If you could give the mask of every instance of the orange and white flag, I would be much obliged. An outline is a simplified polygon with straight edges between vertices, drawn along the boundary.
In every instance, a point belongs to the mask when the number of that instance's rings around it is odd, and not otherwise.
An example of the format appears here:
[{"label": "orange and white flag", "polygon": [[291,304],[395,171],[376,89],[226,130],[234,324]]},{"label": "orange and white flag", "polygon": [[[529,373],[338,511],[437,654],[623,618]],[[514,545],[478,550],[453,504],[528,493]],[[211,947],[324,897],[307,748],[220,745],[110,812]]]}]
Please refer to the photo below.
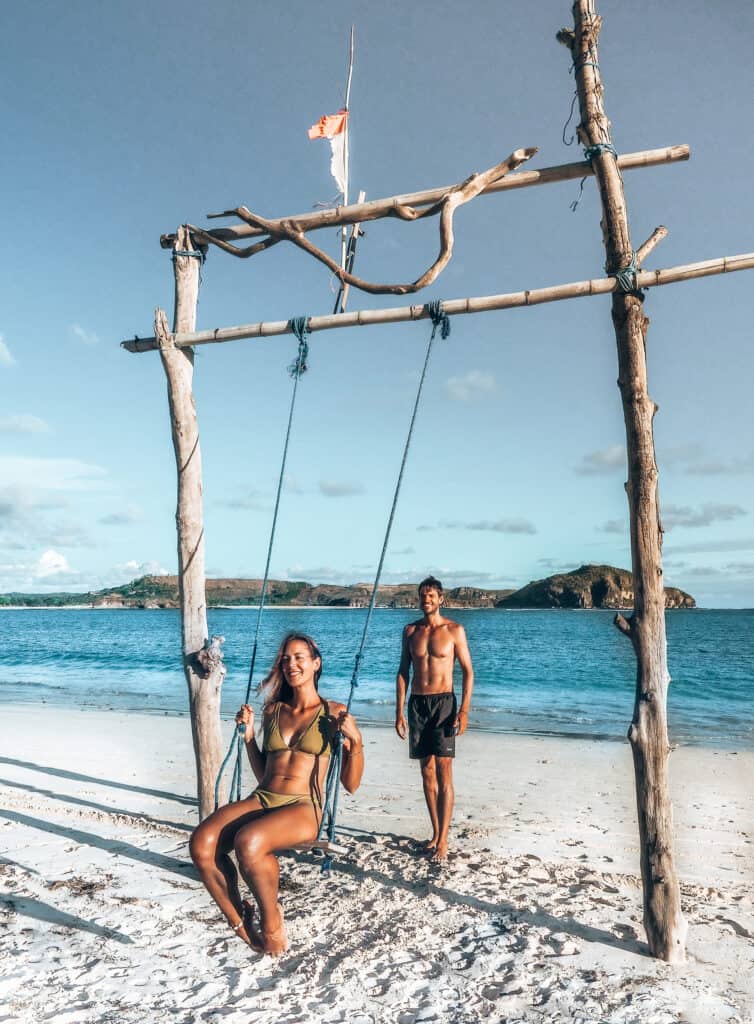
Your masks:
[{"label": "orange and white flag", "polygon": [[309,139],[325,138],[329,140],[332,153],[330,171],[341,193],[345,193],[346,165],[346,127],[349,111],[341,110],[333,115],[326,115],[320,118],[318,122],[309,129],[308,134]]}]

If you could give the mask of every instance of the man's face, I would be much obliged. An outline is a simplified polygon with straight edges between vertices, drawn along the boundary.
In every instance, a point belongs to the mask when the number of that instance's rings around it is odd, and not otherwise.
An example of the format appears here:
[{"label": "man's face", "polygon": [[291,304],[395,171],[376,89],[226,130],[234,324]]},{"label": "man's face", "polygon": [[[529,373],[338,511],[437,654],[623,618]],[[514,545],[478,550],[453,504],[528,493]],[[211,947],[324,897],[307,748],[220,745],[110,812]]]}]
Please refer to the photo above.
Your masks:
[{"label": "man's face", "polygon": [[443,595],[433,587],[423,587],[420,592],[420,606],[423,612],[428,615],[438,611],[442,604],[443,600]]}]

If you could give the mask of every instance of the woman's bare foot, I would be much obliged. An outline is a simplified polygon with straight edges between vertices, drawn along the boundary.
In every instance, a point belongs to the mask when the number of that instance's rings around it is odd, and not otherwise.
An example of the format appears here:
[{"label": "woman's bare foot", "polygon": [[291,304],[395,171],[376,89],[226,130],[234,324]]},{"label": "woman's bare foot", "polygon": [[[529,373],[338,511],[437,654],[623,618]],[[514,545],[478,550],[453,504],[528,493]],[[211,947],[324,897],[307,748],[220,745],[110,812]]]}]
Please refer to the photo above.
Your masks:
[{"label": "woman's bare foot", "polygon": [[289,947],[289,941],[285,927],[282,906],[278,903],[276,907],[278,915],[278,924],[271,928],[266,926],[267,922],[262,927],[261,934],[261,938],[264,944],[264,952],[270,955],[278,956],[286,952]]},{"label": "woman's bare foot", "polygon": [[431,854],[435,851],[438,841],[437,837],[434,836],[430,839],[422,842],[418,844],[419,852],[426,855]]},{"label": "woman's bare foot", "polygon": [[256,909],[252,903],[247,899],[242,901],[242,906],[244,929],[245,933],[248,937],[248,943],[252,949],[260,953],[264,953],[264,942],[255,925],[254,920]]},{"label": "woman's bare foot", "polygon": [[250,922],[244,908],[244,912],[239,922],[235,925],[230,925],[232,931],[246,944],[253,949],[262,952],[262,945],[257,945],[255,941],[256,937],[250,928]]}]

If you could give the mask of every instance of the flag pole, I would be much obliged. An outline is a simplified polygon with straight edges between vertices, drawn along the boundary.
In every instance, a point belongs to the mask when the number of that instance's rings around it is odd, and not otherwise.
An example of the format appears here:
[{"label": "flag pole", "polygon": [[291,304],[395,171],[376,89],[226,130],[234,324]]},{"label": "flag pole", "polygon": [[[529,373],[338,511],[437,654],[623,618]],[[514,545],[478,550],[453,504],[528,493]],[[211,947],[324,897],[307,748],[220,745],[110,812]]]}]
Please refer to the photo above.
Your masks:
[{"label": "flag pole", "polygon": [[[349,180],[349,156],[350,132],[349,128],[350,114],[350,97],[354,57],[354,27],[352,24],[350,35],[349,61],[344,108],[347,114],[344,129],[345,136],[344,141],[344,184],[343,205],[348,206]],[[347,228],[344,224],[341,230],[341,266],[345,271],[347,258]]]}]

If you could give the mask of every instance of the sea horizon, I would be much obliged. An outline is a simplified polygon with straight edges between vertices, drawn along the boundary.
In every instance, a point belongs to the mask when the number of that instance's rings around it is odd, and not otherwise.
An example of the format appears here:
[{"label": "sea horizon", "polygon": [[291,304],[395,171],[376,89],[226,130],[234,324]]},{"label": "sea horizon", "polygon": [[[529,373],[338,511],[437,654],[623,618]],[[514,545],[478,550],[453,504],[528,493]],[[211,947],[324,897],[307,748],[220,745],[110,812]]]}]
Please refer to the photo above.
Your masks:
[{"label": "sea horizon", "polygon": [[[476,675],[469,727],[487,732],[624,740],[633,713],[636,662],[630,642],[612,625],[614,610],[536,609],[487,609],[455,609],[452,615],[466,627]],[[0,704],[47,704],[177,715],[188,713],[187,689],[180,654],[180,612],[176,609],[76,609],[68,608],[19,608],[5,620],[6,657],[0,669]],[[754,685],[751,676],[753,611],[678,609],[667,613],[669,672],[668,719],[671,742],[725,749],[754,749],[754,727],[750,714]],[[365,609],[272,606],[263,615],[251,702],[260,705],[256,687],[271,662],[282,636],[292,628],[314,634],[323,652],[323,693],[332,699],[346,700],[365,618]],[[417,609],[376,609],[353,702],[354,713],[364,723],[393,726],[396,680],[403,626],[420,615]],[[208,609],[208,633],[225,637],[223,650],[227,671],[222,694],[222,716],[231,719],[245,696],[257,610],[237,607]],[[460,677],[456,672],[455,689],[460,696]]]}]

